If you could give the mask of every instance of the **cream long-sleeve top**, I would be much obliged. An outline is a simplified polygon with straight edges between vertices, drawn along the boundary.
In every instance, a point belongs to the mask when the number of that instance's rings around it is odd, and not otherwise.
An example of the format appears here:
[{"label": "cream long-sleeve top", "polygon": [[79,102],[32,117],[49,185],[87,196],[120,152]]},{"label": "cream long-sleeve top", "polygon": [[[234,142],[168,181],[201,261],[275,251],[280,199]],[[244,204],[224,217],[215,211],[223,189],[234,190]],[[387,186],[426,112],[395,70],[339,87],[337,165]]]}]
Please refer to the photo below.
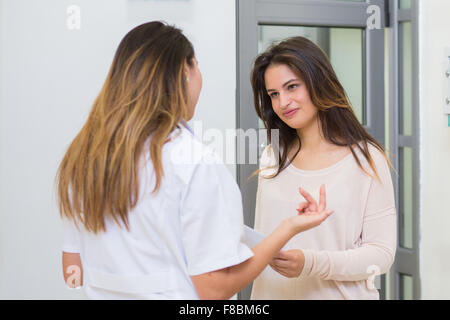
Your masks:
[{"label": "cream long-sleeve top", "polygon": [[[396,214],[393,186],[389,168],[383,154],[373,146],[369,145],[369,151],[375,164],[380,180],[377,179],[361,152],[354,149],[363,166],[372,176],[362,171],[351,153],[343,159],[328,168],[311,171],[301,170],[291,164],[276,177],[268,180],[267,176],[275,172],[274,168],[261,171],[258,180],[258,185],[255,222],[255,230],[268,235],[283,219],[296,214],[299,203],[305,201],[298,190],[300,186],[311,194],[318,202],[320,185],[326,184],[326,201],[327,209],[334,210],[333,214],[319,226],[294,236],[285,247],[286,250],[299,249],[303,251],[305,258],[304,268],[298,278],[287,278],[281,275],[268,266],[254,282],[251,299],[379,299],[379,293],[371,281],[374,269],[383,274],[388,271],[394,260],[397,239]],[[266,168],[277,164],[270,146],[264,150],[260,162],[260,168]]]}]

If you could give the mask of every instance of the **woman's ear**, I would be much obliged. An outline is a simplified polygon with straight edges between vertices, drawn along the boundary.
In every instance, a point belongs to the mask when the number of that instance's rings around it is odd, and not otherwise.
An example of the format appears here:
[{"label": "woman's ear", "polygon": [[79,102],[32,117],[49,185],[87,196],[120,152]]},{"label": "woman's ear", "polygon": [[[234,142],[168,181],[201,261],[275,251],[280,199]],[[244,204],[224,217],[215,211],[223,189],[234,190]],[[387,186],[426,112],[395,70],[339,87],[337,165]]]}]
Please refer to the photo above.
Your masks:
[{"label": "woman's ear", "polygon": [[184,66],[184,75],[187,83],[188,81],[189,83],[189,79],[190,69],[188,64],[187,61],[185,61]]}]

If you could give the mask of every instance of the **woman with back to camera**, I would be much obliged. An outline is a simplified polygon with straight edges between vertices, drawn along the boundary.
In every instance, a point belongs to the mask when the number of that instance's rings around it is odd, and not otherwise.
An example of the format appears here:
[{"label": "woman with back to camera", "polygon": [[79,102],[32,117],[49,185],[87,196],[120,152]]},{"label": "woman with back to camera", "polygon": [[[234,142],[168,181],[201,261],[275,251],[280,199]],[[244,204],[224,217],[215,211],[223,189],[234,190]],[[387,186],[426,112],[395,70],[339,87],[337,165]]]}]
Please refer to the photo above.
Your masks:
[{"label": "woman with back to camera", "polygon": [[308,39],[301,37],[293,37],[273,45],[256,58],[251,77],[256,111],[267,129],[279,129],[279,147],[268,145],[261,157],[258,184],[255,224],[256,230],[266,233],[288,216],[291,211],[296,208],[300,193],[307,202],[298,209],[301,214],[317,210],[317,203],[307,192],[325,197],[327,192],[326,205],[333,209],[334,213],[325,224],[294,237],[276,257],[254,282],[251,299],[379,299],[379,293],[368,280],[374,269],[386,274],[394,260],[396,245],[396,214],[393,187],[389,169],[389,162],[381,145],[367,133],[354,114],[347,97],[327,57],[321,49]]},{"label": "woman with back to camera", "polygon": [[69,147],[59,168],[57,177],[59,205],[64,227],[63,252],[63,265],[64,277],[68,285],[83,285],[86,296],[91,299],[227,299],[249,284],[264,268],[285,243],[294,235],[322,223],[332,213],[323,207],[305,216],[292,212],[289,218],[283,220],[268,237],[251,250],[242,242],[243,224],[241,196],[237,186],[229,172],[213,153],[194,138],[185,121],[192,118],[202,85],[202,79],[191,44],[179,29],[160,22],[150,22],[134,28],[121,41],[104,85],[93,106],[86,123]]}]

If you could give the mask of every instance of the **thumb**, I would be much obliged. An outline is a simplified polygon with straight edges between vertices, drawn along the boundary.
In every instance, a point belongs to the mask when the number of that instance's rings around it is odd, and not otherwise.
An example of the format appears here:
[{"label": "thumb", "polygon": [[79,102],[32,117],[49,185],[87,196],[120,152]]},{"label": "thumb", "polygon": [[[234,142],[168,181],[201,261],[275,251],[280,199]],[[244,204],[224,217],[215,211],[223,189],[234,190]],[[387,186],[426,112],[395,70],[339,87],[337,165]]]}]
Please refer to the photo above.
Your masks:
[{"label": "thumb", "polygon": [[317,214],[316,217],[318,223],[321,224],[334,212],[333,210],[329,210],[327,211],[323,211]]},{"label": "thumb", "polygon": [[304,211],[308,206],[309,204],[307,202],[303,202],[301,203],[300,203],[298,208],[297,209],[298,213],[300,214],[304,213]]},{"label": "thumb", "polygon": [[328,218],[328,217],[334,213],[334,210],[328,210],[323,213],[324,215],[324,220]]}]

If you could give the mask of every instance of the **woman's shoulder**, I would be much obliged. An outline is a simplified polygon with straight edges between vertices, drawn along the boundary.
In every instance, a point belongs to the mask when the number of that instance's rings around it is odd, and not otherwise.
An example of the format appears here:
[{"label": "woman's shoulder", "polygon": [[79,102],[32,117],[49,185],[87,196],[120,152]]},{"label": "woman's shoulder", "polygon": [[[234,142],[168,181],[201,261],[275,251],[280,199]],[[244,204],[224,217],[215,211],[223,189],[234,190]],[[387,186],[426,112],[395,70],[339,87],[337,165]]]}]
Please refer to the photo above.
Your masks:
[{"label": "woman's shoulder", "polygon": [[204,168],[210,168],[207,170],[221,170],[221,167],[224,166],[223,161],[212,148],[204,144],[186,127],[180,126],[170,136],[170,140],[165,144],[163,152],[163,162],[165,166],[164,170],[168,170],[184,182],[188,183],[195,171],[200,171]]},{"label": "woman's shoulder", "polygon": [[[374,144],[370,142],[366,142],[367,147],[367,151],[373,161],[377,163],[381,161],[382,162],[386,162],[386,158],[384,149],[381,147],[379,147]],[[355,144],[352,148],[360,158],[365,159],[364,155],[362,150],[366,150],[365,144],[361,142],[357,145]]]},{"label": "woman's shoulder", "polygon": [[167,144],[165,152],[170,156],[169,158],[172,163],[190,165],[213,164],[217,164],[222,163],[221,159],[213,149],[205,144],[189,129],[183,126],[178,128],[170,135],[170,139]]},{"label": "woman's shoulder", "polygon": [[261,154],[259,162],[259,169],[263,171],[260,172],[261,175],[266,175],[270,176],[275,173],[276,173],[278,166],[278,164],[276,152],[274,148],[273,148],[271,144],[268,144],[264,149]]},{"label": "woman's shoulder", "polygon": [[275,158],[273,149],[271,145],[272,144],[268,144],[263,150],[260,157],[260,167],[269,165],[274,162]]},{"label": "woman's shoulder", "polygon": [[[373,169],[375,169],[379,175],[380,171],[389,171],[389,163],[388,158],[385,151],[381,146],[379,147],[372,143],[367,141],[367,149],[365,147],[363,143],[359,143],[359,146],[355,145],[353,149],[361,164],[363,168],[369,172],[372,176],[374,174]],[[371,158],[367,159],[362,150],[368,150],[366,154]]]}]

